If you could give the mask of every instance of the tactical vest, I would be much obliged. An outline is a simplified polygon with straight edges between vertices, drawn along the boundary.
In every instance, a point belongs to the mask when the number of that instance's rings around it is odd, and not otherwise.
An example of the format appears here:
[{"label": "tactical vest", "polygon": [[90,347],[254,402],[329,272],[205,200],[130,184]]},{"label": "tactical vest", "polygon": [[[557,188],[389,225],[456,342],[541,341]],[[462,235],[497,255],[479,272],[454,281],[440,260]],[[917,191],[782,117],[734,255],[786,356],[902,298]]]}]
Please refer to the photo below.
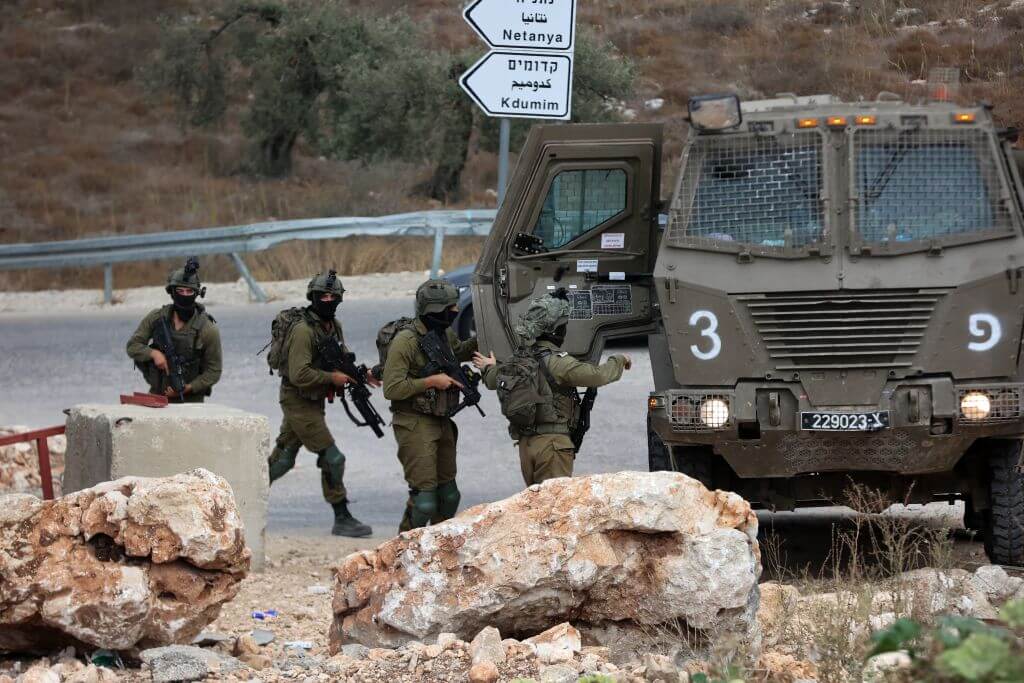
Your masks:
[{"label": "tactical vest", "polygon": [[[322,340],[330,335],[336,336],[344,347],[343,333],[339,323],[336,319],[332,320],[332,331],[325,330],[319,318],[307,309],[303,313],[303,317],[301,321],[295,323],[295,325],[306,325],[313,331],[313,343],[311,364],[314,368],[323,369],[319,351]],[[279,373],[282,379],[282,385],[290,388],[300,396],[309,400],[321,400],[327,397],[329,387],[323,386],[307,389],[300,389],[292,384],[288,375],[288,366],[287,357],[291,354],[290,339],[285,354],[285,361],[280,368]]]},{"label": "tactical vest", "polygon": [[[424,392],[403,400],[392,402],[392,410],[406,410],[431,416],[446,417],[450,416],[460,402],[462,396],[457,388],[453,386],[446,390],[428,389]],[[415,337],[417,348],[415,366],[410,368],[410,372],[417,378],[423,378],[430,375],[427,371],[428,360],[419,347],[420,332],[415,326],[409,325],[398,334],[404,334],[407,330]],[[446,338],[450,345],[450,340],[446,331]]]},{"label": "tactical vest", "polygon": [[532,430],[526,429],[516,430],[518,434],[513,434],[513,439],[523,435],[538,434],[561,433],[568,434],[576,425],[580,416],[580,399],[576,387],[560,385],[550,372],[549,364],[553,354],[547,349],[543,349],[538,352],[540,363],[541,372],[551,388],[553,396],[551,403],[543,403],[538,405],[536,424]]},{"label": "tactical vest", "polygon": [[[200,345],[200,335],[204,326],[213,320],[199,304],[194,315],[181,329],[175,329],[172,317],[173,305],[168,305],[161,308],[160,316],[166,320],[176,353],[183,361],[182,374],[186,384],[193,382],[201,373],[201,362],[204,349]],[[153,393],[163,394],[169,385],[168,375],[157,369],[150,360],[140,367]],[[208,396],[212,392],[208,390],[203,394]],[[154,343],[150,348],[157,348]]]}]

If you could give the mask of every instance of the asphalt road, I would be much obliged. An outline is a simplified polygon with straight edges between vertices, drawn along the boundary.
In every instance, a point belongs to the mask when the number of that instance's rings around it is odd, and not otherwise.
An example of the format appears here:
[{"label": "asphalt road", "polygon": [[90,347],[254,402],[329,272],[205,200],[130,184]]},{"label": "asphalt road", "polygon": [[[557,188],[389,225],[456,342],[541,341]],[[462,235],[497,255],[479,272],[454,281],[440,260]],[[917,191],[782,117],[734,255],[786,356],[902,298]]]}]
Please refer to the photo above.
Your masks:
[{"label": "asphalt road", "polygon": [[[19,424],[38,427],[62,423],[62,409],[85,402],[117,402],[120,393],[146,389],[139,374],[125,354],[124,345],[144,312],[123,312],[0,314],[0,425]],[[356,516],[374,527],[376,537],[395,533],[407,494],[390,427],[378,441],[369,429],[354,427],[338,404],[329,409],[328,424],[347,460],[346,482]],[[626,349],[636,361],[626,380],[600,393],[592,418],[592,429],[576,464],[579,474],[647,468],[645,414],[651,374],[645,349]],[[278,379],[269,376],[265,358],[255,354],[269,340],[269,324],[282,303],[210,309],[220,325],[226,367],[211,401],[268,415],[275,430],[279,424]],[[458,483],[463,494],[463,507],[504,498],[522,489],[518,460],[493,393],[485,390],[482,407],[488,417],[482,419],[475,410],[465,410],[456,417],[460,432]],[[272,487],[268,531],[319,535],[329,528],[332,513],[320,496],[319,477],[314,456],[302,450],[296,468]],[[346,301],[339,310],[347,341],[366,362],[376,358],[375,340],[377,329],[386,321],[411,313],[412,300],[384,299]],[[387,404],[378,393],[373,401],[387,420]]]}]

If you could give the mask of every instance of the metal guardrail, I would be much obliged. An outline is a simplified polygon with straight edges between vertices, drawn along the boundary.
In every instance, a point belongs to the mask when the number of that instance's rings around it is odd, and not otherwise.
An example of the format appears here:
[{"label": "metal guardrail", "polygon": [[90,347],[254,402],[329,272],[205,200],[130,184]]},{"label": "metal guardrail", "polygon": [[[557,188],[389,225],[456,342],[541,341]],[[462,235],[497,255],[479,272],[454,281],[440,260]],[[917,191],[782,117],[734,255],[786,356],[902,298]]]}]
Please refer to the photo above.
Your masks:
[{"label": "metal guardrail", "polygon": [[444,236],[449,235],[487,235],[497,213],[494,209],[428,211],[373,217],[348,217],[279,221],[203,229],[91,238],[43,243],[0,244],[0,270],[77,267],[102,265],[104,269],[104,300],[110,304],[113,290],[112,263],[200,255],[229,254],[256,301],[267,301],[266,295],[249,271],[240,254],[261,251],[290,240],[318,240],[363,235],[400,236],[414,235],[435,236],[431,275],[436,275],[439,270]]}]

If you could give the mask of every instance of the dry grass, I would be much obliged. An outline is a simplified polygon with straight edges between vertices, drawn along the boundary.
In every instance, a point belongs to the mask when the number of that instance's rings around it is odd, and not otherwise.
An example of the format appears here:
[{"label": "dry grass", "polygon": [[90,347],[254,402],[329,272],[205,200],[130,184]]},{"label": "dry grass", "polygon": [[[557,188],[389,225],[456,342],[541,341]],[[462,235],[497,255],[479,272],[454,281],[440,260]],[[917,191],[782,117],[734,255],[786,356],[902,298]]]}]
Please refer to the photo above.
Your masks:
[{"label": "dry grass", "polygon": [[[245,176],[246,147],[235,124],[210,132],[181,131],[168,104],[146,100],[133,75],[155,41],[158,15],[208,11],[211,3],[200,0],[13,0],[0,5],[0,89],[5,95],[0,105],[0,242],[48,241],[90,235],[194,228],[284,218],[338,215],[374,215],[433,207],[408,191],[431,170],[425,165],[380,164],[368,168],[318,159],[300,145],[293,177],[279,182]],[[1003,124],[1024,126],[1024,13],[1001,0],[864,0],[844,6],[812,0],[590,0],[580,6],[580,19],[639,63],[635,100],[625,103],[642,120],[660,120],[668,125],[664,175],[669,188],[686,129],[682,116],[689,95],[732,90],[749,99],[785,91],[801,94],[832,92],[848,98],[871,97],[881,89],[919,98],[923,90],[910,84],[935,65],[960,67],[964,73],[963,99],[992,101]],[[459,16],[462,0],[351,0],[354,5],[378,11],[404,10],[432,32],[438,45],[453,49],[482,46]],[[464,179],[462,206],[494,206],[495,157],[474,147]],[[94,271],[76,273],[31,273],[2,277],[1,286],[33,287],[75,284],[78,275],[93,281]],[[117,269],[128,285],[144,279],[149,268],[145,264]],[[662,97],[666,106],[655,112],[645,111],[643,100]],[[256,259],[272,272],[299,270]],[[920,10],[910,19],[894,20],[906,8]],[[935,22],[914,28],[897,24]],[[349,260],[373,261],[370,254]]]}]

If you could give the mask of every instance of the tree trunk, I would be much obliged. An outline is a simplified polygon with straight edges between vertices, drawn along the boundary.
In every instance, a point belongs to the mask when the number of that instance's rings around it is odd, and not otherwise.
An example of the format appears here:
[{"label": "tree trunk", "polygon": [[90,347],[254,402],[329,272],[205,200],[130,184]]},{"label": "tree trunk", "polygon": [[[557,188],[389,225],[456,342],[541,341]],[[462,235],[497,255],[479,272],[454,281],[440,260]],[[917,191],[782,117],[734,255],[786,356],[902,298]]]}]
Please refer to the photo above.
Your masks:
[{"label": "tree trunk", "polygon": [[452,114],[448,121],[439,152],[437,165],[430,179],[417,189],[426,196],[446,203],[458,199],[462,172],[466,164],[469,150],[470,139],[473,129],[473,113],[471,101],[460,94],[452,103]]},{"label": "tree trunk", "polygon": [[264,176],[280,178],[289,175],[292,168],[292,152],[298,135],[297,131],[277,131],[258,142],[257,159],[258,172]]}]

